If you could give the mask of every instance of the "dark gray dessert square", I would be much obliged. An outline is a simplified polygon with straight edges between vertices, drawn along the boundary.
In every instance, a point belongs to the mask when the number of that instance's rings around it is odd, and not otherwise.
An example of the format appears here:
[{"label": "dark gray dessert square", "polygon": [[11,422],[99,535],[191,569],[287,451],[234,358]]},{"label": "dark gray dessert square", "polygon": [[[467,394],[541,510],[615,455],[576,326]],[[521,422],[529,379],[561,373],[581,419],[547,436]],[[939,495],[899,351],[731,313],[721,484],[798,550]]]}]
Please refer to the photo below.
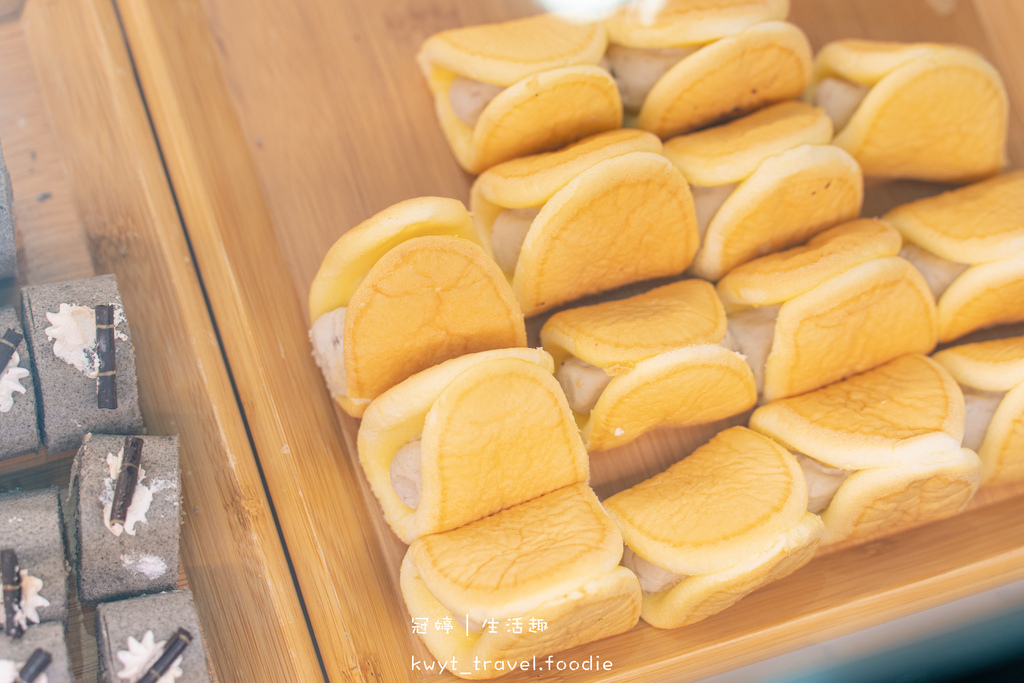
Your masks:
[{"label": "dark gray dessert square", "polygon": [[[42,440],[48,451],[56,452],[77,448],[86,433],[128,434],[145,432],[139,407],[134,353],[129,326],[124,314],[115,276],[104,275],[80,280],[31,286],[22,289],[24,324],[35,368]],[[115,348],[117,409],[98,408],[98,365],[94,346],[67,343],[81,331],[68,324],[69,320],[86,320],[100,304],[115,306]],[[72,362],[57,356],[58,349]],[[95,336],[95,322],[90,329]]]},{"label": "dark gray dessert square", "polygon": [[183,674],[175,683],[208,683],[211,679],[205,645],[191,592],[187,590],[182,590],[107,603],[98,606],[96,612],[97,624],[96,633],[99,644],[100,680],[109,683],[121,683],[125,680],[116,675],[124,668],[119,652],[131,653],[128,642],[129,636],[141,643],[144,639],[147,631],[152,631],[154,642],[169,641],[179,628],[185,628],[193,638],[183,652],[180,667]]},{"label": "dark gray dessert square", "polygon": [[75,679],[71,668],[71,662],[66,644],[64,628],[59,623],[47,623],[29,627],[20,638],[10,638],[5,635],[0,635],[0,660],[14,661],[19,670],[36,649],[42,649],[51,655],[51,662],[43,672],[47,677],[48,683],[74,683]]},{"label": "dark gray dessert square", "polygon": [[[31,362],[27,341],[23,339],[14,352],[6,367],[0,367],[0,460],[38,451],[40,442],[36,410],[36,402]],[[20,318],[16,310],[10,307],[0,307],[0,339],[9,328],[24,336]]]},{"label": "dark gray dessert square", "polygon": [[67,564],[65,558],[63,523],[60,509],[59,490],[55,488],[30,491],[19,491],[0,494],[0,549],[13,548],[17,554],[20,569],[43,582],[38,594],[49,602],[49,606],[37,608],[39,622],[57,621],[67,623],[68,610]]},{"label": "dark gray dessert square", "polygon": [[16,277],[17,268],[13,208],[13,192],[8,171],[0,150],[0,280]]},{"label": "dark gray dessert square", "polygon": [[177,588],[179,564],[180,499],[179,437],[143,437],[139,479],[132,504],[144,499],[148,492],[153,497],[144,519],[135,524],[130,535],[128,526],[117,536],[108,528],[105,508],[112,503],[116,480],[111,474],[108,457],[115,458],[123,452],[126,436],[88,434],[75,458],[71,473],[71,499],[74,511],[75,549],[79,602],[90,604]]}]

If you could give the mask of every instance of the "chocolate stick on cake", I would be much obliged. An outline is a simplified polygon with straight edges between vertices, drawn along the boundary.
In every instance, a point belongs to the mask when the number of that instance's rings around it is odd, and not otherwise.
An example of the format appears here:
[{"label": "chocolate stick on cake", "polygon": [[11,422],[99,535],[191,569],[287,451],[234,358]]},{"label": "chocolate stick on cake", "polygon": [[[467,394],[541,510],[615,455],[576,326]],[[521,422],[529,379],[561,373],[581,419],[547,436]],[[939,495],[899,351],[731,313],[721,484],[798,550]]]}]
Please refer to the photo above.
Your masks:
[{"label": "chocolate stick on cake", "polygon": [[124,526],[138,480],[143,442],[141,438],[129,436],[125,438],[124,455],[116,482],[110,520],[111,525],[116,524]]},{"label": "chocolate stick on cake", "polygon": [[5,634],[14,638],[20,637],[22,633],[19,616],[21,599],[21,584],[17,553],[12,549],[3,549],[0,553],[0,568],[2,572]]},{"label": "chocolate stick on cake", "polygon": [[23,336],[13,329],[8,328],[2,338],[0,338],[0,374],[10,361],[15,351],[23,339]]},{"label": "chocolate stick on cake", "polygon": [[46,669],[52,661],[52,656],[46,651],[38,647],[32,654],[26,664],[21,668],[14,683],[31,683],[36,680]]},{"label": "chocolate stick on cake", "polygon": [[99,363],[97,380],[98,384],[97,395],[99,409],[117,409],[117,403],[114,316],[114,309],[112,305],[97,305],[95,309],[96,331],[96,352]]},{"label": "chocolate stick on cake", "polygon": [[180,627],[167,643],[161,655],[143,677],[139,679],[139,683],[158,683],[159,679],[164,676],[173,664],[182,654],[185,649],[192,641],[192,634],[187,630]]}]

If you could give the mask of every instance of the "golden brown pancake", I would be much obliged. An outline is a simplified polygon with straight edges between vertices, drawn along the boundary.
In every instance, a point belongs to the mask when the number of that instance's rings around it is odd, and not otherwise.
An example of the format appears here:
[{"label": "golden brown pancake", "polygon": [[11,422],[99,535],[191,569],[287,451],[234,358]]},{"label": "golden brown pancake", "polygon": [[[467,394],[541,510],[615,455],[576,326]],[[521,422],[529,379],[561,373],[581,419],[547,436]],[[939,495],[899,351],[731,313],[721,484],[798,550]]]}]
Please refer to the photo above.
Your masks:
[{"label": "golden brown pancake", "polygon": [[671,138],[664,143],[665,155],[680,168],[690,183],[699,186],[714,186],[740,182],[750,176],[765,159],[801,145],[810,144],[827,144],[831,140],[833,131],[831,122],[822,109],[797,101],[787,101],[770,106],[731,122],[692,133]]},{"label": "golden brown pancake", "polygon": [[328,252],[312,284],[309,301],[314,352],[333,396],[350,415],[359,417],[372,399],[412,374],[448,359],[482,350],[526,345],[522,313],[504,276],[477,243],[468,212],[458,200],[429,197],[405,201],[384,210],[343,235]]},{"label": "golden brown pancake", "polygon": [[716,281],[737,266],[769,253],[796,245],[827,228],[858,216],[863,198],[863,181],[858,165],[845,151],[827,144],[831,137],[831,124],[822,110],[795,101],[778,104],[724,125],[673,138],[665,143],[665,155],[682,170],[692,187],[703,243],[691,269],[697,276]]},{"label": "golden brown pancake", "polygon": [[[946,518],[961,512],[977,490],[981,477],[981,462],[972,450],[960,448],[953,439],[941,434],[932,434],[918,439],[913,445],[919,459],[895,466],[862,469],[854,472],[838,490],[827,509],[820,514],[826,529],[821,543],[829,545],[845,541],[862,542],[925,523]],[[909,444],[896,449],[897,454],[912,447]],[[910,457],[898,456],[901,460],[910,461]]]},{"label": "golden brown pancake", "polygon": [[[628,630],[639,620],[640,592],[635,575],[617,565],[622,552],[622,538],[587,484],[574,484],[449,532],[421,537],[410,546],[401,569],[401,590],[412,619],[427,618],[429,626],[422,638],[437,661],[456,659],[461,665],[455,673],[465,678],[480,679],[501,675],[523,660],[540,657]],[[458,623],[449,631],[431,627],[447,619],[449,623],[460,621],[482,627],[482,633],[469,632]],[[491,662],[489,669],[473,667],[474,660]],[[531,620],[545,624],[543,629],[531,627]]]},{"label": "golden brown pancake", "polygon": [[549,355],[538,349],[504,349],[462,356],[418,373],[378,397],[365,412],[358,434],[358,452],[364,471],[393,531],[407,543],[421,536],[452,529],[568,485],[588,480],[588,458],[567,403],[552,374],[552,361]]},{"label": "golden brown pancake", "polygon": [[605,21],[610,42],[637,48],[656,48],[687,44],[703,44],[741,31],[760,22],[785,19],[789,10],[789,0],[669,0],[659,3],[632,2],[626,4]]},{"label": "golden brown pancake", "polygon": [[739,426],[726,430],[663,473],[605,500],[605,508],[620,528],[626,546],[641,559],[641,581],[660,570],[677,574],[676,584],[643,594],[642,618],[658,628],[674,628],[696,622],[732,604],[761,585],[792,572],[810,560],[823,530],[819,518],[807,512],[807,486],[794,456],[771,440]]},{"label": "golden brown pancake", "polygon": [[965,395],[967,419],[965,446],[976,448],[983,465],[983,483],[998,484],[1024,480],[1024,337],[1013,337],[956,346],[936,353],[934,359],[946,367],[962,387]]},{"label": "golden brown pancake", "polygon": [[[622,125],[621,99],[612,77],[598,66],[606,47],[605,29],[598,23],[585,24],[569,22],[552,15],[541,15],[502,23],[448,30],[431,36],[422,46],[417,59],[435,98],[435,108],[444,133],[460,165],[471,173],[478,173],[502,161],[558,147],[587,136]],[[458,107],[460,92],[475,90],[471,118]]]},{"label": "golden brown pancake", "polygon": [[718,282],[716,288],[727,312],[747,307],[781,304],[824,283],[839,273],[869,260],[898,254],[901,246],[901,236],[884,222],[872,219],[856,219],[827,230],[810,239],[805,245],[762,257],[736,268]]},{"label": "golden brown pancake", "polygon": [[634,3],[621,8],[607,20],[611,69],[616,76],[628,108],[639,110],[637,125],[664,138],[688,132],[743,115],[770,104],[799,97],[811,78],[811,50],[806,38],[796,26],[780,21],[788,12],[788,3],[778,0],[697,2],[670,0],[664,3]]},{"label": "golden brown pancake", "polygon": [[[936,362],[922,355],[906,355],[875,369],[809,393],[777,401],[757,409],[751,418],[750,427],[768,435],[800,455],[846,474],[844,479],[834,482],[832,495],[819,506],[826,529],[823,543],[830,544],[852,539],[863,540],[952,515],[962,510],[978,487],[982,466],[974,452],[960,446],[964,433],[964,399],[951,375]],[[816,486],[820,467],[803,463],[810,486]]]},{"label": "golden brown pancake", "polygon": [[844,109],[834,143],[852,153],[868,176],[899,177],[952,182],[982,178],[997,173],[1004,164],[1008,119],[1008,100],[1002,81],[995,69],[974,51],[958,46],[930,44],[906,44],[859,40],[842,40],[827,44],[816,57],[810,99],[834,111]]},{"label": "golden brown pancake", "polygon": [[804,453],[833,467],[851,470],[894,465],[893,450],[905,440],[934,433],[943,433],[958,443],[964,436],[964,400],[954,379],[940,364],[923,355],[907,354],[874,369],[808,393],[775,401],[757,409],[750,420],[751,428],[770,436],[795,452]]},{"label": "golden brown pancake", "polygon": [[[525,314],[534,315],[574,299],[642,280],[679,274],[691,263],[698,241],[692,199],[683,175],[659,153],[662,145],[653,135],[633,130],[618,130],[592,137],[558,151],[503,163],[482,174],[473,185],[470,202],[477,230],[490,253],[505,264],[505,272]],[[534,210],[519,222],[521,247],[511,260],[499,253],[497,227],[506,224],[511,211]]]},{"label": "golden brown pancake", "polygon": [[937,300],[941,342],[951,341],[978,329],[1024,320],[1024,244],[1024,171],[1015,171],[962,188],[900,206],[889,212],[884,219],[901,232],[908,245],[906,254],[928,279]]},{"label": "golden brown pancake", "polygon": [[[562,311],[552,316],[541,330],[541,343],[551,353],[558,369],[556,375],[566,390],[589,451],[605,450],[630,442],[651,429],[669,426],[681,427],[702,424],[740,413],[755,405],[756,392],[751,371],[738,355],[719,346],[726,329],[725,313],[711,284],[698,280],[687,280],[666,285],[630,298]],[[609,378],[592,408],[583,409],[595,400],[582,395],[587,378],[574,370],[574,363],[586,364],[585,372],[596,372]]]},{"label": "golden brown pancake", "polygon": [[929,353],[936,345],[937,325],[934,301],[925,280],[906,260],[889,255],[898,244],[891,230],[876,221],[857,221],[826,232],[810,244],[751,261],[722,281],[719,291],[729,315],[729,331],[725,345],[745,355],[753,370],[764,402],[801,394],[870,369],[906,353]]}]

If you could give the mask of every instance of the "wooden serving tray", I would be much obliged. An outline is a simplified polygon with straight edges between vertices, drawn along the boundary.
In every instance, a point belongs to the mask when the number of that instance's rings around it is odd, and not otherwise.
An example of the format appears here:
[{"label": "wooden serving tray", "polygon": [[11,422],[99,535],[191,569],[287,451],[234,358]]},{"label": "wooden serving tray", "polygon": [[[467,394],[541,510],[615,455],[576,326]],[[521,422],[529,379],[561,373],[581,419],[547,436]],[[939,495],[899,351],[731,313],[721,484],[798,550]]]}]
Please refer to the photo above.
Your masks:
[{"label": "wooden serving tray", "polygon": [[[117,9],[249,434],[218,432],[232,467],[230,482],[246,491],[242,504],[215,484],[192,484],[190,505],[225,505],[252,523],[247,537],[191,533],[188,558],[239,597],[228,607],[207,592],[203,602],[222,678],[233,681],[235,672],[261,670],[252,680],[271,680],[274,671],[307,663],[308,652],[287,649],[301,640],[292,602],[263,614],[240,597],[252,586],[231,583],[247,580],[266,596],[285,579],[282,574],[253,576],[279,557],[258,483],[251,478],[255,450],[325,674],[331,680],[409,681],[438,679],[409,665],[430,656],[414,634],[398,593],[397,570],[404,548],[386,527],[354,457],[356,422],[335,411],[309,353],[305,297],[322,256],[342,232],[387,206],[412,196],[439,195],[467,200],[471,177],[459,170],[441,135],[427,88],[413,60],[421,41],[438,30],[537,13],[533,2],[399,0],[393,2],[241,0],[108,0]],[[685,680],[710,675],[1024,577],[1024,487],[982,491],[967,514],[888,538],[825,555],[790,577],[758,591],[727,611],[689,628],[663,632],[642,624],[626,634],[558,655],[558,659],[581,661],[595,655],[614,664],[610,673],[544,673],[544,680]],[[1012,100],[1011,166],[1024,166],[1024,46],[1016,37],[1024,27],[1024,7],[1016,0],[794,0],[791,19],[806,31],[815,47],[839,37],[958,42],[980,49],[1004,75]],[[601,496],[626,487],[682,457],[702,439],[698,435],[662,430],[626,448],[593,458],[593,483]],[[191,354],[217,356],[195,280],[180,261],[189,258],[179,236],[153,256],[173,276],[188,277],[187,302],[168,330]],[[918,182],[870,186],[866,216],[942,188]],[[240,426],[220,366],[214,363],[213,378],[192,371],[197,396],[215,396],[213,411],[230,410],[230,425]],[[256,564],[210,567],[229,542],[267,553]],[[239,632],[232,619],[272,631],[274,640]],[[165,186],[159,187],[157,206],[169,222],[174,218]],[[103,261],[133,272],[114,249],[101,250]],[[83,1],[92,13],[110,13],[103,0]],[[147,166],[160,164],[146,139]],[[122,54],[107,76],[127,67]],[[525,680],[532,675],[514,674],[504,680]],[[191,581],[200,578],[186,560]]]}]

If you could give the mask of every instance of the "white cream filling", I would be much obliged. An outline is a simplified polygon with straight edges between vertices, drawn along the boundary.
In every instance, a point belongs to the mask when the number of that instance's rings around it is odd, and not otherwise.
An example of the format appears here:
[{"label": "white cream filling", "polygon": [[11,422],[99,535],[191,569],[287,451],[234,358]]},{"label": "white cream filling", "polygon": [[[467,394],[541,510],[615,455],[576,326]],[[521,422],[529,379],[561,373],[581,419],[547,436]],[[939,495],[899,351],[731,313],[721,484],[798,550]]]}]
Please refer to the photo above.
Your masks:
[{"label": "white cream filling", "polygon": [[503,211],[495,218],[491,232],[491,245],[496,263],[504,272],[514,272],[523,244],[535,218],[539,213],[541,207],[509,209]]},{"label": "white cream filling", "polygon": [[92,308],[61,303],[57,313],[46,312],[46,316],[51,326],[45,329],[46,336],[53,341],[53,353],[62,360],[87,375],[95,376],[97,369],[97,361],[95,352],[96,340],[95,314]]},{"label": "white cream filling", "polygon": [[565,394],[569,405],[572,410],[579,413],[588,413],[592,411],[602,393],[613,378],[599,367],[590,364],[576,357],[571,357],[560,366],[555,375]]},{"label": "white cream filling", "polygon": [[609,70],[618,84],[624,108],[632,112],[638,111],[654,86],[675,64],[699,49],[699,46],[656,48],[633,48],[612,44],[608,48],[606,55],[609,65]]},{"label": "white cream filling", "polygon": [[341,307],[320,316],[314,323],[309,333],[314,358],[324,377],[329,390],[333,396],[347,396],[347,378],[344,359],[344,327],[347,308]]},{"label": "white cream filling", "polygon": [[673,587],[685,579],[686,575],[678,574],[658,566],[646,560],[638,555],[627,546],[624,546],[621,564],[635,574],[639,581],[642,591],[646,593],[657,593]]},{"label": "white cream filling", "polygon": [[[120,680],[137,681],[154,665],[163,652],[167,641],[156,642],[152,630],[147,630],[140,642],[130,635],[127,640],[127,650],[119,650],[116,655],[123,667],[116,675]],[[158,679],[157,683],[172,683],[184,675],[181,665],[183,657],[178,657],[165,674]]]},{"label": "white cream filling", "polygon": [[849,470],[833,468],[801,453],[794,453],[806,479],[808,491],[808,511],[815,514],[819,514],[827,509],[832,499],[840,487],[853,472]]},{"label": "white cream filling", "polygon": [[14,393],[24,394],[27,390],[20,382],[31,375],[28,369],[19,367],[20,355],[15,351],[10,360],[0,373],[0,413],[8,412],[12,409],[14,401]]},{"label": "white cream filling", "polygon": [[691,192],[693,197],[699,234],[702,243],[708,227],[713,218],[724,203],[737,187],[738,183],[707,187],[691,186]]},{"label": "white cream filling", "polygon": [[487,105],[501,92],[505,90],[505,86],[487,83],[462,76],[457,76],[452,82],[449,92],[449,100],[453,110],[457,117],[471,128],[475,126]]},{"label": "white cream filling", "polygon": [[969,265],[950,261],[936,255],[916,245],[907,243],[902,248],[899,255],[911,263],[923,276],[937,301],[953,282],[965,271],[970,267]]},{"label": "white cream filling", "polygon": [[[36,624],[40,623],[40,618],[38,612],[40,608],[48,607],[51,603],[39,594],[44,584],[42,580],[37,577],[29,575],[26,570],[19,570],[21,593],[21,599],[15,610],[14,620],[24,631],[27,627],[29,622]],[[0,608],[0,627],[4,627],[6,623],[6,616],[4,610]]]},{"label": "white cream filling", "polygon": [[124,451],[123,446],[116,457],[111,453],[107,453],[106,462],[108,467],[109,477],[104,478],[104,492],[98,497],[103,506],[105,526],[113,535],[119,537],[122,533],[126,533],[130,536],[136,536],[136,525],[148,523],[146,516],[153,500],[155,490],[165,487],[159,485],[152,488],[143,483],[146,475],[143,467],[139,467],[137,483],[127,511],[124,525],[117,523],[111,524],[112,507],[116,482],[123,461]]},{"label": "white cream filling", "polygon": [[984,391],[962,386],[965,402],[965,428],[963,442],[964,447],[977,452],[981,447],[995,412],[1005,396],[1007,392]]},{"label": "white cream filling", "polygon": [[[96,353],[96,333],[95,310],[89,307],[61,303],[56,313],[46,312],[46,316],[51,325],[43,331],[52,342],[54,355],[77,369],[88,377],[97,378],[99,370],[99,359]],[[117,329],[125,320],[123,309],[120,305],[114,304],[114,337],[122,341],[127,341],[127,335]]]},{"label": "white cream filling", "polygon": [[410,508],[415,509],[419,507],[422,491],[422,446],[421,437],[418,436],[397,450],[392,459],[390,467],[390,478],[392,486],[400,499]]},{"label": "white cream filling", "polygon": [[[12,660],[0,659],[0,683],[14,683],[19,680],[18,676],[21,669],[27,662],[16,662]],[[42,673],[35,679],[33,683],[48,683],[48,679],[46,674]]]},{"label": "white cream filling", "polygon": [[813,103],[817,106],[821,107],[833,122],[834,130],[838,133],[848,124],[859,106],[868,93],[870,88],[842,79],[827,77],[818,84],[814,92]]},{"label": "white cream filling", "polygon": [[780,309],[778,305],[745,309],[727,316],[728,323],[726,335],[722,342],[723,346],[742,355],[752,371],[759,396],[763,390],[766,361],[772,347],[777,317]]}]

